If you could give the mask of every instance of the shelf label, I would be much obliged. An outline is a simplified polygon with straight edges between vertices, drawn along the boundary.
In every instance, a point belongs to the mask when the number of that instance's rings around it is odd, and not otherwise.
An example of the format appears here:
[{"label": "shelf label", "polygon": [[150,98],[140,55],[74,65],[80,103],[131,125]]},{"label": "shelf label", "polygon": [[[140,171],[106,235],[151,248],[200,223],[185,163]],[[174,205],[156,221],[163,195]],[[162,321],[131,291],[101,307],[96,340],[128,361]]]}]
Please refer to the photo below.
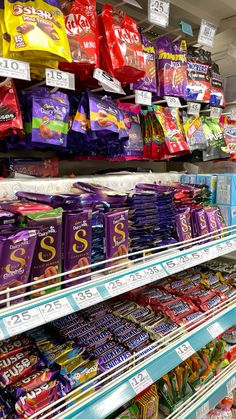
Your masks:
[{"label": "shelf label", "polygon": [[168,107],[173,108],[171,107],[175,107],[180,108],[181,107],[181,103],[179,98],[178,97],[170,96],[165,96],[165,99],[167,103]]},{"label": "shelf label", "polygon": [[4,340],[5,338],[4,334],[1,328],[0,329],[0,340]]},{"label": "shelf label", "polygon": [[203,251],[199,250],[200,251],[195,251],[190,254],[189,253],[189,257],[193,260],[192,261],[194,265],[195,261],[198,263],[201,263],[204,259],[204,255]]},{"label": "shelf label", "polygon": [[230,113],[230,118],[233,122],[234,121],[236,120],[236,108],[233,108]]},{"label": "shelf label", "polygon": [[152,379],[148,373],[147,370],[143,370],[143,371],[139,373],[129,380],[130,384],[132,387],[135,393],[138,394],[144,390],[148,387],[153,384],[153,380]]},{"label": "shelf label", "polygon": [[45,321],[38,307],[29,310],[27,310],[17,314],[14,314],[5,318],[4,319],[4,323],[9,335],[9,336],[13,336],[17,334],[34,328],[40,325],[45,323]]},{"label": "shelf label", "polygon": [[224,330],[221,325],[217,322],[214,323],[207,328],[207,330],[213,339],[217,337],[223,333],[224,331]]},{"label": "shelf label", "polygon": [[144,272],[146,277],[147,274],[149,280],[148,282],[157,280],[166,276],[166,275],[165,271],[161,265],[157,265],[159,266],[155,266],[147,268],[146,268]]},{"label": "shelf label", "polygon": [[5,58],[0,58],[0,76],[13,78],[25,80],[31,80],[30,73],[30,66],[28,62],[21,61]]},{"label": "shelf label", "polygon": [[183,361],[185,360],[195,353],[195,351],[192,347],[190,343],[187,341],[181,345],[177,348],[175,350],[178,355]]},{"label": "shelf label", "polygon": [[62,88],[66,89],[75,90],[75,75],[71,73],[53,69],[48,68],[47,67],[45,71],[46,77],[46,85],[48,86]]},{"label": "shelf label", "polygon": [[63,298],[49,302],[40,306],[39,308],[46,322],[57,319],[58,318],[62,316],[67,315],[73,312],[74,311],[66,297]]},{"label": "shelf label", "polygon": [[169,261],[163,263],[164,268],[166,269],[169,274],[173,273],[178,271],[180,267],[180,262],[179,258],[174,258],[176,259],[173,259]]},{"label": "shelf label", "polygon": [[210,112],[210,117],[213,118],[217,118],[219,119],[221,115],[222,111],[222,109],[220,108],[215,107],[211,107]]},{"label": "shelf label", "polygon": [[236,378],[234,375],[226,384],[228,394],[230,394],[236,387]]},{"label": "shelf label", "polygon": [[85,308],[100,302],[104,300],[103,299],[96,287],[95,287],[82,291],[78,292],[72,295],[73,298],[79,307],[81,309]]},{"label": "shelf label", "polygon": [[192,26],[188,23],[184,21],[181,21],[180,24],[181,31],[186,34],[190,36],[193,36],[193,31]]},{"label": "shelf label", "polygon": [[120,81],[110,75],[110,74],[99,68],[95,68],[93,73],[93,77],[102,84],[102,86],[104,89],[105,90],[113,92],[121,93],[125,93],[123,89],[122,88]]},{"label": "shelf label", "polygon": [[141,281],[142,283],[146,278],[148,282],[148,280],[144,271],[140,271],[133,274],[130,274],[127,278],[132,288],[133,288],[138,285],[139,286]]},{"label": "shelf label", "polygon": [[216,33],[217,27],[212,23],[203,19],[201,21],[201,25],[198,37],[198,43],[204,45],[204,46],[213,47],[214,39]]},{"label": "shelf label", "polygon": [[188,111],[187,111],[189,115],[199,115],[201,107],[201,104],[200,103],[192,102],[188,102]]},{"label": "shelf label", "polygon": [[169,21],[170,5],[169,0],[149,0],[148,3],[148,18],[149,22],[154,24],[165,28],[169,25]]},{"label": "shelf label", "polygon": [[152,93],[148,91],[136,90],[135,91],[135,103],[137,104],[151,106],[152,102]]},{"label": "shelf label", "polygon": [[201,419],[205,418],[210,410],[210,408],[209,401],[206,402],[196,410],[196,419]]},{"label": "shelf label", "polygon": [[121,294],[129,290],[130,288],[127,278],[129,277],[125,276],[120,278],[109,282],[108,284],[105,284],[105,286],[109,294],[109,295],[114,296]]}]

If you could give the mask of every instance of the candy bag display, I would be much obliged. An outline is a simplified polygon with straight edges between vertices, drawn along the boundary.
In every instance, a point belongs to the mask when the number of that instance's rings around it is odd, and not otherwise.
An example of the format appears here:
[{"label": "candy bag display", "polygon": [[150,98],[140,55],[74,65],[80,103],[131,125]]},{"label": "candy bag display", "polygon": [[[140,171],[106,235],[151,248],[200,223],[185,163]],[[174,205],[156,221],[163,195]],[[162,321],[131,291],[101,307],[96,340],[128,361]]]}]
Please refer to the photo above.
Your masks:
[{"label": "candy bag display", "polygon": [[201,150],[206,148],[206,140],[201,122],[200,118],[201,117],[192,115],[184,119],[183,127],[186,139],[189,146],[190,151],[197,150]]},{"label": "candy bag display", "polygon": [[16,92],[13,81],[8,78],[0,83],[0,138],[12,134],[16,133],[23,129],[22,119],[19,104]]},{"label": "candy bag display", "polygon": [[17,1],[13,2],[6,0],[5,5],[5,10],[4,14],[7,33],[10,35],[10,54],[14,53],[14,58],[43,65],[43,60],[64,60],[71,61],[70,49],[66,34],[64,18],[57,0],[46,1],[42,0]]},{"label": "candy bag display", "polygon": [[207,146],[213,149],[219,149],[219,150],[226,145],[223,133],[223,130],[219,123],[218,119],[216,118],[205,117],[201,116],[201,120],[203,127],[204,134],[206,138],[207,144]]},{"label": "candy bag display", "polygon": [[[127,256],[128,253],[128,210],[113,210],[104,215],[105,223],[105,245],[106,259],[114,258],[121,256]],[[115,261],[107,262],[107,266],[109,267],[118,265],[128,259],[125,257]]]},{"label": "candy bag display", "polygon": [[153,44],[145,37],[141,35],[143,55],[144,55],[144,64],[146,72],[145,76],[141,79],[131,85],[131,89],[134,90],[138,89],[152,92],[157,93],[157,88],[156,65],[156,59],[155,48]]},{"label": "candy bag display", "polygon": [[187,61],[187,88],[186,99],[193,101],[202,101],[208,103],[210,100],[210,73],[211,57],[211,53],[202,49],[198,49],[191,46],[188,50]]},{"label": "candy bag display", "polygon": [[144,59],[140,37],[137,24],[132,18],[117,9],[110,4],[106,3],[103,7],[101,18],[99,20],[99,31],[101,36],[100,49],[101,58],[106,70],[121,82],[125,84],[134,82],[145,76]]},{"label": "candy bag display", "polygon": [[224,107],[225,105],[224,90],[223,83],[223,79],[220,74],[219,67],[216,63],[213,63],[210,70],[211,78],[210,100],[210,105],[213,106],[220,106]]},{"label": "candy bag display", "polygon": [[221,124],[223,125],[223,129],[224,137],[226,143],[226,147],[225,151],[230,154],[235,154],[236,152],[236,122],[235,120],[231,120],[230,117],[226,116],[221,116]]},{"label": "candy bag display", "polygon": [[41,143],[47,146],[55,146],[65,148],[67,144],[68,121],[69,111],[69,103],[67,95],[58,91],[52,94],[49,89],[42,91],[43,96],[40,95],[41,90],[39,89],[33,93],[32,122],[32,143]]},{"label": "candy bag display", "polygon": [[[124,147],[124,155],[125,159],[130,160],[139,158],[139,159],[143,158],[144,148],[143,140],[142,135],[140,124],[140,119],[138,114],[132,111],[132,105],[130,110],[123,110],[124,121],[127,132],[129,137],[127,141],[125,142]],[[121,104],[118,104],[119,109]]]},{"label": "candy bag display", "polygon": [[165,140],[168,150],[170,154],[178,155],[185,154],[189,151],[188,146],[185,140],[180,120],[179,112],[178,108],[164,108],[160,106],[154,106],[153,108],[157,119],[161,126],[164,134]]},{"label": "candy bag display", "polygon": [[76,0],[72,2],[68,1],[62,5],[65,18],[66,32],[68,37],[72,59],[72,63],[68,64],[66,63],[60,63],[60,70],[69,71],[79,75],[83,79],[89,76],[94,68],[99,67],[98,44],[98,28],[96,6],[96,0]]},{"label": "candy bag display", "polygon": [[186,94],[187,74],[187,48],[185,40],[180,40],[173,43],[170,38],[166,36],[158,37],[156,46],[157,52],[158,80],[158,95],[162,97],[166,95],[169,96],[177,96],[185,98]]}]

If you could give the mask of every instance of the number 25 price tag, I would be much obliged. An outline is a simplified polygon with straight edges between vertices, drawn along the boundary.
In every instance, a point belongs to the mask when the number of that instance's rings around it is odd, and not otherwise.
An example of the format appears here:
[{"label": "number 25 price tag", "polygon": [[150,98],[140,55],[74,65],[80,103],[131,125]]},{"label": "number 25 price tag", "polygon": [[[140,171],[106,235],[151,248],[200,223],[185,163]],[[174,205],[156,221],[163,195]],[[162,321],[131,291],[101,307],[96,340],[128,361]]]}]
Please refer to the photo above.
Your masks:
[{"label": "number 25 price tag", "polygon": [[48,68],[46,70],[46,85],[49,86],[74,90],[75,90],[75,78],[74,74]]},{"label": "number 25 price tag", "polygon": [[149,0],[148,5],[148,18],[149,22],[162,27],[167,27],[169,23],[169,15],[170,5],[169,0]]},{"label": "number 25 price tag", "polygon": [[45,323],[45,321],[38,307],[15,314],[14,314],[5,318],[4,321],[5,326],[10,336],[14,336],[16,334],[20,333],[38,326]]},{"label": "number 25 price tag", "polygon": [[40,310],[43,315],[45,319],[45,321],[50,321],[58,318],[65,315],[69,314],[73,312],[73,310],[69,302],[66,297],[50,302],[40,306]]},{"label": "number 25 price tag", "polygon": [[152,384],[153,384],[153,380],[152,379],[148,373],[147,370],[143,370],[143,371],[139,373],[129,380],[129,382],[133,389],[136,394],[138,394],[148,387]]}]

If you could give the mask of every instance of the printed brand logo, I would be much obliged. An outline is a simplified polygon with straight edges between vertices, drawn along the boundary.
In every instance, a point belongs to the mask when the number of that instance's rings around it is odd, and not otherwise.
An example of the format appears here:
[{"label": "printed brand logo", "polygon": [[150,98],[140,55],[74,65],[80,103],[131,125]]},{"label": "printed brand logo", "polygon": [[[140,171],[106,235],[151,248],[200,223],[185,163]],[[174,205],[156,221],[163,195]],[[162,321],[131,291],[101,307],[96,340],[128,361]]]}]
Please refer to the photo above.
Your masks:
[{"label": "printed brand logo", "polygon": [[73,34],[75,35],[82,32],[91,30],[90,29],[90,25],[89,22],[86,17],[83,16],[78,14],[70,14],[65,17],[65,22],[67,33],[72,35]]},{"label": "printed brand logo", "polygon": [[134,33],[127,30],[127,29],[117,28],[119,29],[115,29],[115,33],[116,37],[123,41],[124,42],[131,44],[137,44],[139,43],[139,39],[138,35]]},{"label": "printed brand logo", "polygon": [[34,7],[30,6],[25,6],[25,7],[21,5],[14,5],[13,10],[13,15],[18,16],[23,15],[21,14],[30,15],[35,15],[48,20],[52,20],[52,14],[47,11],[40,9],[35,9]]}]

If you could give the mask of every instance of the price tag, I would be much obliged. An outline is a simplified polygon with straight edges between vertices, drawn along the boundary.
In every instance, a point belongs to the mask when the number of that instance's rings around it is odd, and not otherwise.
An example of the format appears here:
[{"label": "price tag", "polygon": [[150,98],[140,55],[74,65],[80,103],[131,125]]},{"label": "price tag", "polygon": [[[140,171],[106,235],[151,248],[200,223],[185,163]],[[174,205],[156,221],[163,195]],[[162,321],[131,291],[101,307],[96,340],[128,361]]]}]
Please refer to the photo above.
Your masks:
[{"label": "price tag", "polygon": [[198,43],[209,47],[213,47],[214,39],[216,33],[217,27],[212,23],[203,19],[202,18],[201,25],[198,37]]},{"label": "price tag", "polygon": [[188,23],[184,21],[181,21],[180,24],[181,31],[186,34],[190,36],[193,36],[193,31],[192,26]]},{"label": "price tag", "polygon": [[217,118],[219,119],[221,115],[222,111],[222,109],[220,108],[215,107],[211,107],[210,113],[210,117],[213,118]]},{"label": "price tag", "polygon": [[135,393],[138,394],[144,390],[148,387],[153,384],[153,380],[152,379],[148,373],[147,370],[143,370],[143,371],[139,373],[129,380],[130,384],[132,387]]},{"label": "price tag", "polygon": [[203,251],[197,251],[193,252],[188,256],[192,259],[193,265],[195,264],[195,260],[197,264],[198,262],[198,264],[204,260],[204,255]]},{"label": "price tag", "polygon": [[106,90],[119,93],[125,93],[123,89],[122,88],[120,81],[116,79],[109,74],[103,70],[99,68],[96,68],[93,73],[93,77],[101,83],[104,89],[105,90]]},{"label": "price tag", "polygon": [[236,108],[233,108],[230,113],[230,119],[234,121],[236,120]]},{"label": "price tag", "polygon": [[190,343],[187,341],[181,345],[177,348],[175,350],[178,355],[183,361],[190,357],[191,355],[195,353],[195,351],[192,347]]},{"label": "price tag", "polygon": [[78,292],[72,295],[73,298],[81,310],[82,309],[88,307],[97,303],[103,301],[103,299],[96,287],[92,287],[94,288],[86,289],[88,290]]},{"label": "price tag", "polygon": [[165,271],[161,265],[157,265],[159,266],[155,266],[145,269],[145,276],[149,277],[148,278],[148,282],[157,280],[158,279],[165,277],[166,275]]},{"label": "price tag", "polygon": [[165,28],[169,25],[169,21],[170,5],[169,0],[149,0],[148,3],[148,21],[156,25],[161,26]]},{"label": "price tag", "polygon": [[210,410],[210,408],[209,401],[206,402],[196,410],[196,419],[201,419],[205,418]]},{"label": "price tag", "polygon": [[45,321],[38,307],[27,310],[17,314],[14,314],[5,318],[4,319],[4,323],[7,330],[9,334],[9,336],[13,336],[19,333],[21,333],[27,330],[33,329],[33,328],[45,323]]},{"label": "price tag", "polygon": [[193,102],[189,102],[188,105],[188,114],[191,115],[199,115],[201,107],[201,104],[199,103]]},{"label": "price tag", "polygon": [[130,288],[132,289],[136,287],[136,286],[140,286],[140,282],[141,284],[145,279],[145,281],[149,281],[148,280],[144,271],[140,271],[133,274],[130,274],[127,278],[129,282],[131,287]]},{"label": "price tag", "polygon": [[236,378],[235,376],[231,378],[226,384],[228,394],[230,394],[236,387]]},{"label": "price tag", "polygon": [[45,304],[40,306],[39,308],[46,322],[56,319],[60,317],[71,313],[74,311],[66,297],[59,299]]},{"label": "price tag", "polygon": [[213,339],[217,337],[223,333],[224,331],[224,330],[221,325],[217,322],[213,323],[211,326],[210,325],[207,329],[209,333]]},{"label": "price tag", "polygon": [[135,90],[135,103],[138,104],[144,105],[151,106],[152,102],[152,93],[147,91],[137,90]]},{"label": "price tag", "polygon": [[30,73],[30,67],[29,63],[22,61],[15,60],[4,58],[0,58],[0,76],[13,78],[25,80],[31,80]]},{"label": "price tag", "polygon": [[74,74],[53,69],[46,68],[45,72],[46,74],[46,85],[49,86],[67,89],[74,90],[75,90],[75,78]]},{"label": "price tag", "polygon": [[165,95],[165,99],[169,108],[174,107],[180,108],[181,107],[181,103],[178,97],[166,96]]},{"label": "price tag", "polygon": [[120,278],[109,282],[108,284],[105,284],[105,286],[108,292],[111,296],[115,296],[123,293],[129,290],[130,289],[130,285],[128,282],[128,278],[129,277],[125,276]]},{"label": "price tag", "polygon": [[163,263],[164,268],[166,269],[169,274],[171,274],[177,272],[180,268],[180,262],[179,258],[174,258],[176,259],[173,259],[169,261]]}]

